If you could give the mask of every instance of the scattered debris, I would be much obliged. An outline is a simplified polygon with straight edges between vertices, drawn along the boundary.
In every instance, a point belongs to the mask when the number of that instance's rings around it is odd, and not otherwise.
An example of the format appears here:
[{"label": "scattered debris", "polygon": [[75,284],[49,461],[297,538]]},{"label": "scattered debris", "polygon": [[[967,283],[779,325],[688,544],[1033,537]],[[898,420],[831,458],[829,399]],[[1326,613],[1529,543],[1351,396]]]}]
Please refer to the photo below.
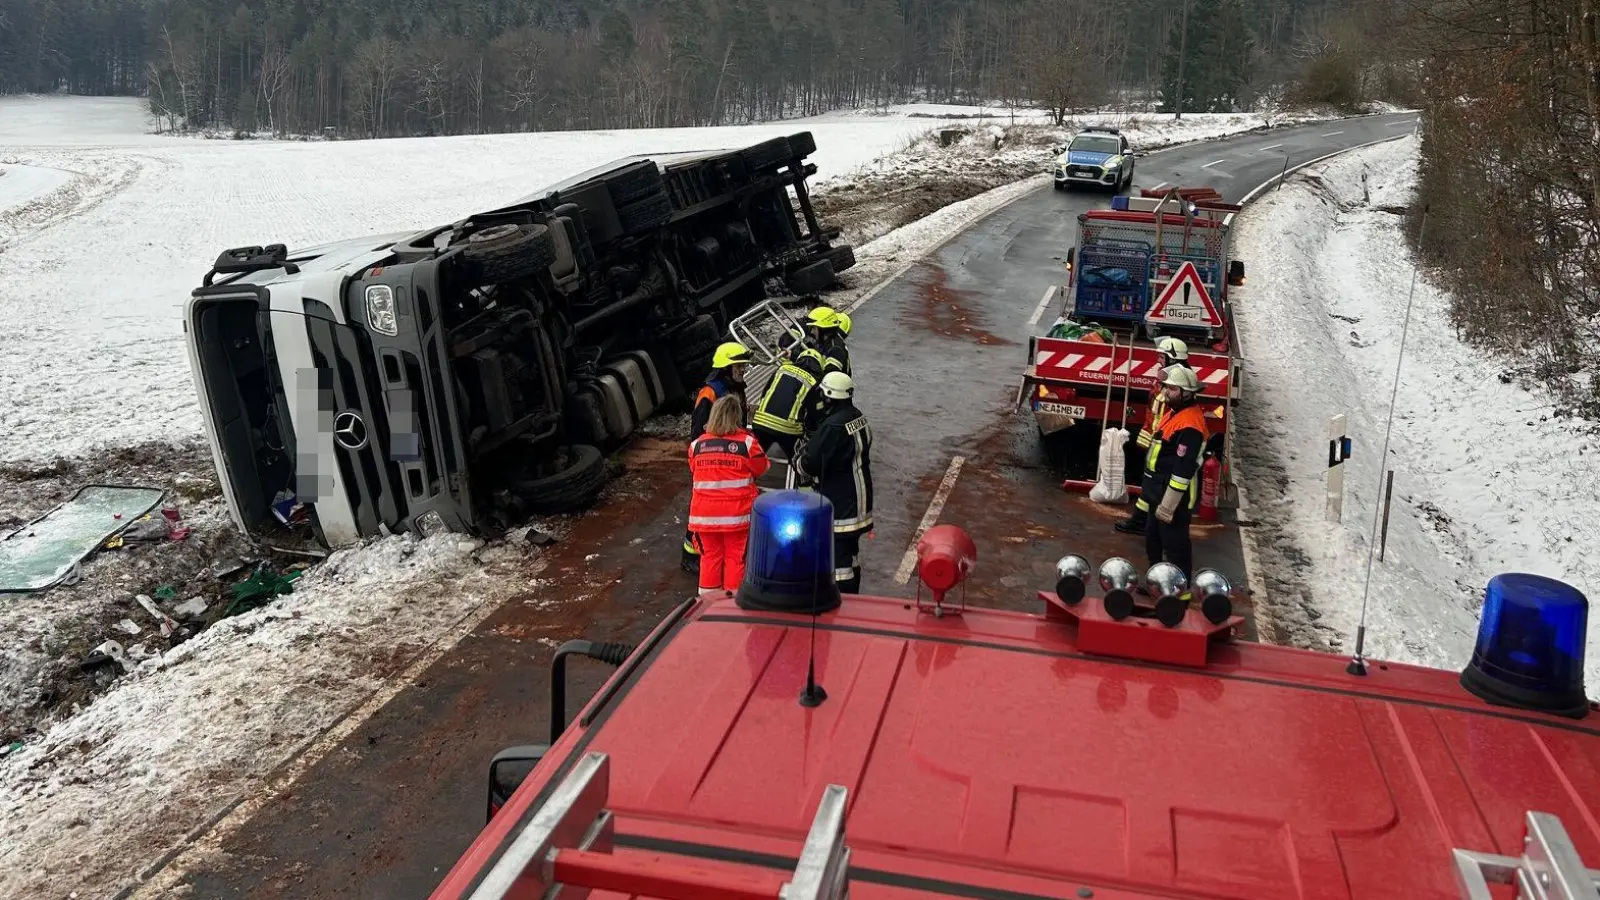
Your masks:
[{"label": "scattered debris", "polygon": [[543,531],[536,527],[531,527],[524,533],[524,540],[537,546],[549,546],[557,543],[557,538]]}]

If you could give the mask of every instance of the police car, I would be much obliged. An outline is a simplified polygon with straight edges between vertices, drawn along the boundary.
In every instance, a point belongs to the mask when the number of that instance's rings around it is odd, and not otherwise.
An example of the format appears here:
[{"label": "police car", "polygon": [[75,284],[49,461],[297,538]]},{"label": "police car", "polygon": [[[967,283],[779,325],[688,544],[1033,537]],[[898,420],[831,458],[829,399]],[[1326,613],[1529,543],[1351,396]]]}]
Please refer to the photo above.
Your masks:
[{"label": "police car", "polygon": [[1078,184],[1109,187],[1114,191],[1121,191],[1131,185],[1136,154],[1131,150],[1127,139],[1118,129],[1090,126],[1075,136],[1068,146],[1056,148],[1057,156],[1053,168],[1054,185],[1057,190],[1064,190]]}]

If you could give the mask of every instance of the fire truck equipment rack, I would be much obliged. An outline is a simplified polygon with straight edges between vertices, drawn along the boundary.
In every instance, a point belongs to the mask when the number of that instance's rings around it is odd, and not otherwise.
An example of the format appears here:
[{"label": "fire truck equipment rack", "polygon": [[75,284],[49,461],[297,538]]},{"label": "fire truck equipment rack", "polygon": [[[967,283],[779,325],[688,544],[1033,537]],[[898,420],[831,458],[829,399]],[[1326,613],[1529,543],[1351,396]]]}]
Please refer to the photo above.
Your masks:
[{"label": "fire truck equipment rack", "polygon": [[1457,878],[1464,900],[1491,900],[1490,883],[1518,885],[1518,898],[1539,898],[1543,900],[1593,900],[1600,897],[1600,870],[1585,868],[1571,839],[1559,818],[1548,813],[1529,811],[1526,815],[1526,832],[1522,857],[1510,857],[1455,849],[1453,854]]},{"label": "fire truck equipment rack", "polygon": [[551,888],[576,888],[582,897],[589,890],[604,890],[668,900],[695,900],[712,897],[728,900],[843,900],[848,894],[849,849],[844,842],[844,821],[849,792],[841,785],[826,786],[794,872],[787,881],[782,873],[738,865],[679,860],[663,855],[642,854],[613,855],[614,820],[608,808],[610,762],[606,753],[587,752],[534,815],[470,896],[472,900],[501,900],[508,897],[550,896]]}]

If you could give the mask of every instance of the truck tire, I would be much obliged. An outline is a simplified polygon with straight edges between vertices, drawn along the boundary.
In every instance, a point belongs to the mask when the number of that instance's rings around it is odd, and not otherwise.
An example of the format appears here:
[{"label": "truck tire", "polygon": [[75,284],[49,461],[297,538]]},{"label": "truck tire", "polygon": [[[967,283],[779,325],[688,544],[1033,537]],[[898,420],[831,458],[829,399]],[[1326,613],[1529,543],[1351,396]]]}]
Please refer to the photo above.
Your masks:
[{"label": "truck tire", "polygon": [[663,179],[654,161],[644,160],[623,168],[604,177],[604,181],[615,205],[619,208],[654,194],[663,192]]},{"label": "truck tire", "polygon": [[787,138],[792,156],[802,158],[816,152],[817,146],[811,132],[806,131],[791,135]]},{"label": "truck tire", "polygon": [[722,340],[722,333],[711,315],[701,315],[692,320],[672,336],[672,352],[674,360],[678,362],[693,361],[711,355]]},{"label": "truck tire", "polygon": [[606,484],[607,474],[604,456],[597,447],[585,443],[558,448],[560,468],[553,474],[544,477],[521,479],[513,485],[514,492],[525,501],[526,507],[534,513],[548,514],[574,512],[585,508],[592,504]]},{"label": "truck tire", "polygon": [[538,224],[525,227],[512,224],[502,224],[469,235],[463,255],[477,285],[499,285],[525,277],[551,265],[556,256],[554,243],[546,226]]},{"label": "truck tire", "polygon": [[645,234],[658,229],[670,220],[673,210],[670,198],[664,193],[657,193],[618,209],[618,218],[622,228],[628,235],[635,236]]},{"label": "truck tire", "polygon": [[790,161],[793,155],[788,138],[777,137],[745,149],[739,154],[752,173],[759,175],[775,169]]},{"label": "truck tire", "polygon": [[798,295],[807,295],[819,293],[833,286],[835,282],[835,273],[831,264],[826,258],[798,268],[786,277],[786,283],[790,290]]},{"label": "truck tire", "polygon": [[822,258],[830,263],[835,274],[845,271],[854,266],[857,262],[852,245],[840,245],[829,249],[822,254]]}]

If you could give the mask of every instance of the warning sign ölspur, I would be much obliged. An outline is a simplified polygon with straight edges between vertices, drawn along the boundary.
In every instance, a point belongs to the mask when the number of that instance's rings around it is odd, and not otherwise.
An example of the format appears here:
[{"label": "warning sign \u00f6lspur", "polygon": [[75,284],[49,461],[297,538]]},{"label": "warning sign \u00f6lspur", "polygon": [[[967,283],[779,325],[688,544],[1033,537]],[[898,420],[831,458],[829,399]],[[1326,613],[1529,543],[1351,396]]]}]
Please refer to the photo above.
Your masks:
[{"label": "warning sign \u00f6lspur", "polygon": [[1199,328],[1218,328],[1222,326],[1222,319],[1197,268],[1192,261],[1184,261],[1146,314],[1145,320],[1147,324]]}]

